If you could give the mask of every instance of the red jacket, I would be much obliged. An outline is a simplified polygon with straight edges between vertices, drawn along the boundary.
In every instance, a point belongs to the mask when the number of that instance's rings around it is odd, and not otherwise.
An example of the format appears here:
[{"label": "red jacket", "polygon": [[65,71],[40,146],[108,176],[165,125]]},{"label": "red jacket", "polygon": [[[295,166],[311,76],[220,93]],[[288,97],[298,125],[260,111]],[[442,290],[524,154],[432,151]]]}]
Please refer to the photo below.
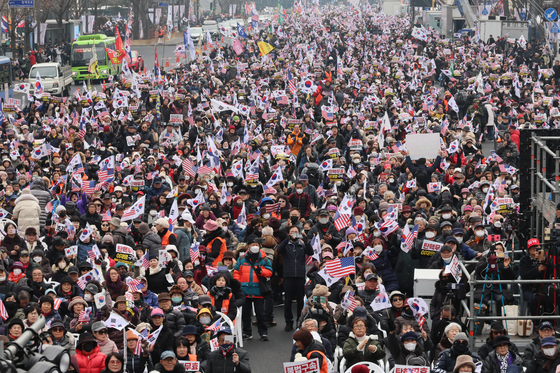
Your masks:
[{"label": "red jacket", "polygon": [[102,354],[98,345],[96,347],[90,355],[84,355],[81,350],[76,349],[76,355],[72,356],[72,361],[78,364],[80,373],[100,373],[105,369],[105,365],[106,355]]},{"label": "red jacket", "polygon": [[513,129],[511,131],[510,129],[511,139],[516,145],[519,150],[520,144],[520,134],[519,130]]},{"label": "red jacket", "polygon": [[263,298],[260,291],[259,278],[252,267],[259,267],[261,271],[260,277],[264,278],[268,278],[272,276],[272,267],[270,261],[268,260],[264,251],[260,250],[259,255],[259,259],[253,262],[249,262],[247,255],[237,261],[233,274],[233,278],[241,282],[243,292],[247,298]]}]

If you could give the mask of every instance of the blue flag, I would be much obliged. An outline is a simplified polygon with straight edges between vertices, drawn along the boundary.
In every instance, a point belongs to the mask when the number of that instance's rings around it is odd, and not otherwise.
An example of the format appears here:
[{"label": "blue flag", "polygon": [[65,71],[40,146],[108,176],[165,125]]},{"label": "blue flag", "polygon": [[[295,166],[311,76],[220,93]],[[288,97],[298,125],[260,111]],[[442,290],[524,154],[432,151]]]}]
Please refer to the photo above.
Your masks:
[{"label": "blue flag", "polygon": [[238,32],[238,36],[243,38],[247,38],[248,37],[243,27],[238,23],[237,24]]},{"label": "blue flag", "polygon": [[187,31],[184,31],[184,36],[183,34],[185,49],[189,48],[188,47],[188,35]]}]

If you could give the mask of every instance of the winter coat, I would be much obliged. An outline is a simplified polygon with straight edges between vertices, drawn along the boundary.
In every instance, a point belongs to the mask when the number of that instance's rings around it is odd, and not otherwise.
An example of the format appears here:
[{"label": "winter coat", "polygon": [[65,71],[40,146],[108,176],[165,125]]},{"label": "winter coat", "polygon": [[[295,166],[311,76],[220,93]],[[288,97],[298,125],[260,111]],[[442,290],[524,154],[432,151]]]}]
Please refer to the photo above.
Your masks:
[{"label": "winter coat", "polygon": [[[154,349],[151,353],[151,357],[152,361],[160,361],[160,357],[163,352],[169,350],[173,350],[173,344],[175,339],[173,333],[166,324],[165,320],[164,320],[162,329],[154,345]],[[150,324],[153,331],[159,329],[151,322]]]},{"label": "winter coat", "polygon": [[105,362],[106,356],[100,352],[100,349],[97,345],[89,356],[84,355],[81,350],[76,350],[76,355],[72,356],[72,361],[76,363],[80,373],[101,373],[102,370],[105,369]]},{"label": "winter coat", "polygon": [[293,242],[288,238],[277,246],[277,253],[282,255],[283,265],[283,278],[305,278],[306,274],[305,255],[313,256],[313,248],[308,244],[304,243],[301,239],[295,242]]},{"label": "winter coat", "polygon": [[551,365],[551,369],[546,369],[542,366],[547,362],[547,359],[543,356],[542,351],[539,351],[529,365],[525,373],[555,373],[557,368],[560,364],[560,353],[557,353],[556,356],[550,365]]},{"label": "winter coat", "polygon": [[[500,372],[500,363],[497,356],[497,352],[494,350],[489,353],[489,354],[484,361],[481,373],[491,373]],[[524,371],[523,370],[522,365],[522,359],[517,352],[509,351],[510,355],[508,359],[508,366],[516,365],[520,368],[520,372]]]},{"label": "winter coat", "polygon": [[24,233],[28,227],[34,227],[38,233],[40,231],[40,219],[42,212],[39,204],[39,200],[30,193],[32,192],[28,189],[24,189],[21,196],[16,199],[16,205],[12,213],[12,218],[17,221],[19,230]]},{"label": "winter coat", "polygon": [[[478,351],[478,355],[480,356],[481,360],[485,361],[486,359],[494,349],[493,345],[493,341],[490,341],[488,337],[485,344],[480,347]],[[509,346],[509,351],[515,353],[519,356],[519,352],[517,347],[514,343]]]},{"label": "winter coat", "polygon": [[[231,373],[236,372],[243,373],[251,373],[248,354],[245,350],[238,348],[234,348],[225,355],[219,349],[210,353],[206,362],[206,366],[205,373]],[[238,354],[239,358],[239,364],[236,366],[231,359],[234,352]]]},{"label": "winter coat", "polygon": [[146,277],[148,284],[148,290],[153,292],[154,294],[158,294],[163,293],[168,291],[169,284],[164,269],[158,268],[154,270],[150,267],[146,272]]},{"label": "winter coat", "polygon": [[182,313],[178,310],[176,310],[171,307],[170,309],[166,311],[164,310],[166,322],[167,327],[174,333],[174,337],[176,338],[182,335],[183,328],[186,324]]},{"label": "winter coat", "polygon": [[192,232],[188,232],[186,228],[175,228],[174,232],[177,238],[177,248],[179,252],[179,259],[183,262],[190,257],[190,250],[189,250],[191,246],[193,241]]},{"label": "winter coat", "polygon": [[[372,362],[377,364],[378,360],[383,359],[386,354],[381,345],[376,339],[370,339],[368,335],[368,341],[362,350],[359,350],[358,347],[360,343],[352,331],[348,338],[345,342],[343,349],[343,355],[346,360],[346,367],[348,368],[359,362],[364,361]],[[378,349],[373,353],[369,351],[369,346],[374,346]]]},{"label": "winter coat", "polygon": [[156,250],[160,250],[162,249],[162,245],[161,238],[158,234],[152,232],[148,232],[143,238],[142,241],[142,245],[146,247],[151,251],[149,252],[155,252]]},{"label": "winter coat", "polygon": [[40,212],[41,210],[40,219],[40,226],[42,229],[45,225],[47,217],[47,213],[45,207],[48,202],[52,200],[52,196],[45,184],[43,180],[39,178],[33,180],[31,187],[30,186],[31,193],[39,202]]},{"label": "winter coat", "polygon": [[101,353],[102,353],[107,356],[109,354],[113,352],[119,352],[118,348],[116,346],[115,342],[114,342],[109,338],[103,342],[97,341],[97,343],[100,349]]},{"label": "winter coat", "polygon": [[96,212],[92,214],[90,213],[88,209],[86,209],[86,213],[80,217],[80,226],[82,229],[86,227],[86,223],[87,223],[91,226],[96,226],[99,232],[101,230],[102,216]]},{"label": "winter coat", "polygon": [[[240,281],[244,295],[249,298],[262,298],[259,281],[261,281],[272,276],[272,266],[270,262],[266,257],[265,251],[259,250],[258,257],[253,258],[251,254],[247,254],[236,263],[233,275],[236,280]],[[258,272],[260,269],[260,273],[255,273],[254,267]]]},{"label": "winter coat", "polygon": [[[379,255],[373,262],[377,271],[378,276],[383,279],[383,283],[388,293],[399,289],[399,284],[397,276],[394,271],[391,265],[390,254],[390,250],[383,250]],[[395,254],[396,255],[400,254],[397,251]]]},{"label": "winter coat", "polygon": [[[147,371],[152,371],[153,367],[152,360],[149,354],[146,358],[142,353],[138,356],[130,352],[127,347],[126,352],[127,356],[126,361],[126,369],[127,373],[143,373],[147,367]],[[124,350],[121,350],[120,353],[124,357]],[[139,341],[136,343],[140,343],[140,339]]]},{"label": "winter coat", "polygon": [[364,289],[358,291],[358,295],[364,300],[364,305],[366,308],[369,314],[372,314],[373,311],[371,307],[371,304],[375,298],[379,295],[379,291],[377,289],[375,290],[370,290]]},{"label": "winter coat", "polygon": [[[456,363],[456,360],[459,355],[455,350],[455,347],[451,347],[451,348],[442,352],[438,361],[436,365],[433,370],[434,373],[447,373],[453,371]],[[480,357],[476,354],[467,349],[466,353],[460,355],[468,355],[472,357],[474,363],[476,364],[481,361]]]},{"label": "winter coat", "polygon": [[[388,337],[388,348],[395,360],[395,364],[406,365],[408,360],[412,357],[418,356],[422,357],[427,361],[429,360],[421,345],[418,342],[414,351],[409,351],[405,349],[399,338],[392,332]],[[449,371],[452,372],[453,368]]]},{"label": "winter coat", "polygon": [[[524,367],[529,367],[530,364],[541,350],[541,340],[540,336],[535,338],[534,338],[531,343],[528,344],[525,348],[522,356],[523,362]],[[557,344],[560,345],[560,339],[557,339]]]},{"label": "winter coat", "polygon": [[64,336],[61,340],[57,341],[55,339],[54,344],[55,345],[60,346],[67,350],[70,354],[71,355],[75,355],[76,352],[75,347],[75,340],[74,336],[70,333],[66,332]]}]

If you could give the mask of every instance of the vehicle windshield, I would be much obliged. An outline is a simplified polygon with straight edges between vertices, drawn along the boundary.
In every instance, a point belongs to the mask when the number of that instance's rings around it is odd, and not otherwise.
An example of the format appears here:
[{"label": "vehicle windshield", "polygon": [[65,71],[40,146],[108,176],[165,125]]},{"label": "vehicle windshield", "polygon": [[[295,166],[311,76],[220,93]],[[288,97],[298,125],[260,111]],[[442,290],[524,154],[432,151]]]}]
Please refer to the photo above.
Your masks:
[{"label": "vehicle windshield", "polygon": [[[74,45],[72,52],[72,66],[88,66],[93,55],[92,45]],[[95,50],[97,57],[98,62],[99,60],[99,65],[106,65],[106,53],[103,44],[97,44]]]},{"label": "vehicle windshield", "polygon": [[55,78],[58,76],[57,71],[57,67],[55,66],[41,66],[39,67],[33,67],[30,73],[30,78],[35,78],[38,71],[41,78]]}]

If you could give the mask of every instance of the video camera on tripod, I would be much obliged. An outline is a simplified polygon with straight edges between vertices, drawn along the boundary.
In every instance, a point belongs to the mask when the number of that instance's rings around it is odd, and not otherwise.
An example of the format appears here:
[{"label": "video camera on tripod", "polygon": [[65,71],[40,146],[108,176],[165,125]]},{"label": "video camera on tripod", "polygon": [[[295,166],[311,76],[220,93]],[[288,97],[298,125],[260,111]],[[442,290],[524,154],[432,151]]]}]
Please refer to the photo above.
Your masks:
[{"label": "video camera on tripod", "polygon": [[45,326],[45,318],[41,315],[33,325],[26,329],[18,339],[12,342],[2,351],[0,351],[0,372],[5,373],[20,373],[24,372],[31,373],[66,373],[69,368],[71,360],[70,354],[64,347],[58,346],[46,346],[41,354],[39,351],[42,345],[42,339],[38,332]]},{"label": "video camera on tripod", "polygon": [[[504,260],[510,256],[506,253],[504,244],[501,240],[501,235],[489,235],[487,239],[492,244],[487,254],[488,268],[488,273],[494,273],[498,272],[498,263],[500,260]],[[504,248],[504,252],[497,252],[495,246],[499,244]]]}]

